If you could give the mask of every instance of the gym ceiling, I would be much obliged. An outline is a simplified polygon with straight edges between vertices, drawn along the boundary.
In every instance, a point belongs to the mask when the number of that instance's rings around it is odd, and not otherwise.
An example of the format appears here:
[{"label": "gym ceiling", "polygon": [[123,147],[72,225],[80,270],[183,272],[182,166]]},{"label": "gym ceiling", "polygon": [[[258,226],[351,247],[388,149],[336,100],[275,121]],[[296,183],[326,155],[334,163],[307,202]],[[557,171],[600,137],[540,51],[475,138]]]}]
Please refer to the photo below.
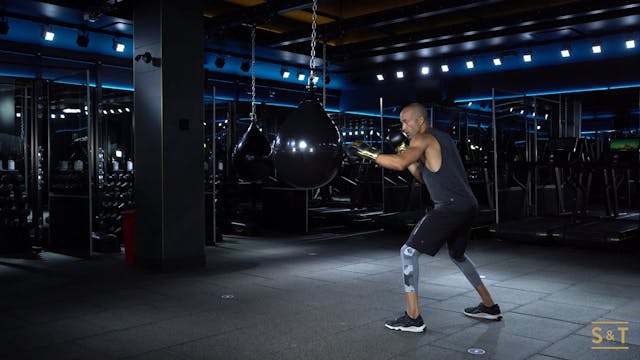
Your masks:
[{"label": "gym ceiling", "polygon": [[[316,57],[322,60],[326,43],[327,70],[331,81],[326,86],[329,90],[344,92],[348,101],[354,101],[349,91],[370,97],[383,96],[424,100],[460,101],[490,97],[491,87],[536,94],[621,88],[634,90],[618,92],[615,101],[622,101],[619,96],[628,96],[629,103],[637,109],[640,80],[640,2],[588,0],[510,1],[493,0],[473,1],[442,0],[434,1],[397,0],[318,0]],[[250,26],[256,25],[256,69],[258,81],[272,86],[302,88],[307,83],[296,79],[297,72],[309,72],[312,1],[292,0],[269,1],[259,0],[204,0],[205,64],[209,76],[223,79],[246,78],[250,75],[240,65],[250,57]],[[133,0],[87,1],[38,1],[8,0],[0,3],[1,14],[9,27],[8,33],[0,36],[0,59],[5,61],[13,56],[39,54],[59,59],[72,59],[131,68],[133,40]],[[40,35],[44,25],[57,29],[56,42],[46,42]],[[77,35],[88,33],[88,47],[77,46]],[[123,42],[126,50],[120,53],[113,51],[114,40]],[[603,94],[589,99],[606,103],[612,99]],[[564,59],[559,52],[567,46],[572,55]],[[625,46],[628,40],[636,40],[636,47],[630,49]],[[284,80],[281,74],[286,69],[293,75]],[[592,47],[601,44],[601,53],[593,53]],[[532,62],[524,62],[524,54],[532,54]],[[444,74],[440,67],[446,63],[451,70]],[[472,70],[466,67],[468,61],[475,62]],[[429,74],[422,74],[422,67],[429,67]],[[494,58],[500,58],[501,65],[494,65]],[[397,71],[403,71],[403,79],[397,78]],[[219,58],[224,59],[224,67],[220,66]]]}]

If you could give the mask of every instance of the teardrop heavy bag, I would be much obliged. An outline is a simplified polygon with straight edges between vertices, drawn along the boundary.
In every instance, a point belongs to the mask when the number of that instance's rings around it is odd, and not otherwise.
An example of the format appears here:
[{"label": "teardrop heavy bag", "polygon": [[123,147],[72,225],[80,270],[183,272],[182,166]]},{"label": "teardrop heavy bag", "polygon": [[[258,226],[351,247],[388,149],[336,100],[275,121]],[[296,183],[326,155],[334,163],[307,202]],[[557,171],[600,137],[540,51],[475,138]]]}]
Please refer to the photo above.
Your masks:
[{"label": "teardrop heavy bag", "polygon": [[278,178],[297,188],[310,189],[324,186],[330,182],[337,174],[342,161],[342,147],[338,129],[329,117],[313,94],[309,94],[293,112],[289,114],[279,131],[274,144],[274,163]]},{"label": "teardrop heavy bag", "polygon": [[239,142],[234,149],[232,156],[233,163],[237,176],[241,179],[248,182],[258,182],[263,180],[272,174],[273,165],[271,160],[272,150],[268,141],[261,131],[259,130],[255,121],[252,121],[249,127]]}]

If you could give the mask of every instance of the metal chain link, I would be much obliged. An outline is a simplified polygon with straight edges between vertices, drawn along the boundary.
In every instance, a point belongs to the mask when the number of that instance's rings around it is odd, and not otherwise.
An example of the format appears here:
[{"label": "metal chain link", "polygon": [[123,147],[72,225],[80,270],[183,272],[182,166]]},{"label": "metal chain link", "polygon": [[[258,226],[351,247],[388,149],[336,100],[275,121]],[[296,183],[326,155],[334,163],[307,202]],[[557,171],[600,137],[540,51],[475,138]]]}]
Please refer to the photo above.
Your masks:
[{"label": "metal chain link", "polygon": [[251,120],[256,120],[255,107],[255,92],[256,94],[255,87],[255,39],[256,25],[254,24],[251,31],[251,94],[252,98],[251,103]]},{"label": "metal chain link", "polygon": [[310,67],[310,73],[308,81],[308,86],[310,89],[314,87],[313,80],[314,76],[315,64],[315,52],[316,40],[317,6],[317,0],[313,0],[312,13],[312,23],[311,44]]},{"label": "metal chain link", "polygon": [[326,39],[323,38],[323,69],[323,90],[322,94],[323,98],[322,104],[325,109],[326,107],[326,70],[327,66],[326,57]]}]

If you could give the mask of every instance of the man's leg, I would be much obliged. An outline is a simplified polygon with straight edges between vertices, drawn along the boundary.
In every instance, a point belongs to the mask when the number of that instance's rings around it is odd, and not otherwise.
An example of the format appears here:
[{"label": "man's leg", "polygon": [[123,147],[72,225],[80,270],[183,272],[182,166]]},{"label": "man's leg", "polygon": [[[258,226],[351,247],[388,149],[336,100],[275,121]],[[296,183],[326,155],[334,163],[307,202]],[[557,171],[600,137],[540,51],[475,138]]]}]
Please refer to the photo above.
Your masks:
[{"label": "man's leg", "polygon": [[500,320],[502,316],[499,306],[495,304],[488,290],[482,282],[473,262],[464,254],[460,257],[455,257],[451,256],[452,261],[457,265],[474,288],[478,293],[482,301],[478,306],[464,309],[464,314],[468,316],[493,320]]},{"label": "man's leg", "polygon": [[407,308],[407,313],[410,317],[415,319],[420,315],[419,308],[417,291],[419,278],[419,260],[420,252],[410,246],[404,245],[401,249],[401,255],[403,274],[403,283],[406,296]]},{"label": "man's leg", "polygon": [[401,249],[401,256],[403,272],[403,283],[406,296],[407,305],[407,309],[404,315],[394,320],[388,321],[384,324],[388,329],[414,332],[420,332],[424,331],[425,325],[420,315],[417,291],[419,276],[419,264],[418,259],[421,253],[408,245],[404,245]]}]

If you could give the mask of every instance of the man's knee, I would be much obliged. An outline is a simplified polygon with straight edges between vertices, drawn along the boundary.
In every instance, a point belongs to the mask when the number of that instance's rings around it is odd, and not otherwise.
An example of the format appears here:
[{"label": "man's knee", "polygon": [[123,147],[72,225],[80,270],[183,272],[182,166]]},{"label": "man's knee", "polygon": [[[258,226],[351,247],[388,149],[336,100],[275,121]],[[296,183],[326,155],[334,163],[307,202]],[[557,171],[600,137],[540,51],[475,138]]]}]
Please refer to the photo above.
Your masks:
[{"label": "man's knee", "polygon": [[457,262],[464,262],[466,258],[465,253],[464,251],[457,251],[450,249],[449,250],[449,255],[452,261]]}]

